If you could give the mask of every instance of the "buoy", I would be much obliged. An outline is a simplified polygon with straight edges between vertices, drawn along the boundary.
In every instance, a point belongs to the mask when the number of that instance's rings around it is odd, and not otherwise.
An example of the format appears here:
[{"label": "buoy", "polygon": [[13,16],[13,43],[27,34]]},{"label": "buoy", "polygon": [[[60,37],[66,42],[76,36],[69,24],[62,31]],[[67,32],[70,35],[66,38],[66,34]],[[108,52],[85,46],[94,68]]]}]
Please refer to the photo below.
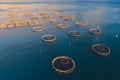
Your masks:
[{"label": "buoy", "polygon": [[119,37],[119,35],[116,35],[116,37]]}]

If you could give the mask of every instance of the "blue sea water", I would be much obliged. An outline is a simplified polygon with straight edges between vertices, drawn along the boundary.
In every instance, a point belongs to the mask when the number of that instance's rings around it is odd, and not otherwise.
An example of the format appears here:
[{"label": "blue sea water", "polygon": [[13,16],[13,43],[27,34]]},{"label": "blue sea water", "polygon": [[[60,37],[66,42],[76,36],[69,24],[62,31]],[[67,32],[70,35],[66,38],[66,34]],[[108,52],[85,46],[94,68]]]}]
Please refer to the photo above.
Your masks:
[{"label": "blue sea water", "polygon": [[[55,26],[59,23],[49,23],[46,19],[43,25],[44,26],[46,27],[46,30],[42,32],[36,32],[38,33],[32,31],[32,27],[21,27],[17,28],[0,30],[0,80],[54,80],[120,80],[120,7],[119,3],[111,3],[107,2],[103,3],[91,2],[71,3],[59,3],[55,2],[47,3],[48,2],[42,3],[41,2],[32,4],[30,3],[18,3],[17,1],[17,8],[19,7],[28,6],[32,6],[28,11],[35,13],[39,10],[57,10],[63,13],[68,16],[72,17],[75,19],[71,22],[67,22],[60,20],[60,22],[68,24],[67,25],[69,26],[64,30],[60,29]],[[75,61],[76,65],[75,71],[73,73],[66,75],[61,75],[55,72],[52,67],[51,63],[53,59],[54,58],[58,56],[66,56],[70,57]],[[91,46],[94,44],[99,44],[103,44],[107,46],[111,49],[111,53],[110,55],[106,57],[102,57],[95,54],[91,51]],[[41,41],[41,36],[45,35],[46,34],[51,34],[55,35],[57,39],[55,42],[49,43],[45,43]],[[67,36],[67,32],[71,30],[75,30],[80,32],[81,34],[80,38],[74,38]],[[103,33],[100,35],[93,35],[89,34],[88,30],[91,28],[96,28],[99,24],[99,28],[102,32]],[[4,15],[0,17],[1,19],[4,18],[0,23],[7,20],[5,16],[8,15],[5,13],[8,13],[12,11],[8,9],[5,9],[4,11],[0,11],[0,13],[4,12],[5,17]],[[79,27],[75,25],[76,20],[77,21],[82,21],[87,23],[87,26],[83,27]],[[16,3],[9,4],[1,3],[2,6],[7,6],[7,8],[12,8],[16,7]],[[23,11],[27,11],[22,9],[21,9]],[[115,36],[118,35],[118,37]],[[48,7],[43,7],[46,6]]]}]

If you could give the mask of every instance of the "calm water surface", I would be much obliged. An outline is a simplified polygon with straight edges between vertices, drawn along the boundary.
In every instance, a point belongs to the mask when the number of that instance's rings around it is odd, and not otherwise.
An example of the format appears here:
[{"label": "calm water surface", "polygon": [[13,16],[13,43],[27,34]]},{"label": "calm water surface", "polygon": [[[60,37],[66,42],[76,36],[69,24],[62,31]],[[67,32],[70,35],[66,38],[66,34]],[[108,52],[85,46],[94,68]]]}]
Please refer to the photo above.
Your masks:
[{"label": "calm water surface", "polygon": [[[9,13],[16,12],[16,11],[22,14],[24,12],[28,11],[33,13],[37,16],[39,16],[37,11],[44,10],[57,10],[70,17],[74,17],[74,20],[70,22],[66,22],[62,20],[60,20],[60,18],[58,23],[49,23],[48,20],[42,20],[44,24],[42,25],[46,27],[45,31],[36,33],[32,31],[32,27],[28,27],[9,29],[0,30],[0,80],[54,80],[106,80],[120,80],[120,6],[117,4],[111,4],[103,3],[105,4],[98,3],[94,4],[92,3],[66,4],[43,4],[39,3],[39,4],[1,4],[0,6],[4,8],[5,9],[0,11],[1,16],[0,17],[0,23],[7,22],[8,22],[9,18],[7,17]],[[74,72],[68,75],[60,75],[55,72],[52,68],[51,63],[52,59],[58,56],[68,56],[72,58],[76,63],[76,68]],[[98,43],[103,44],[111,48],[111,53],[110,55],[106,57],[102,57],[94,54],[91,50],[91,45]],[[55,35],[57,38],[56,42],[50,43],[46,43],[42,42],[40,37],[46,34],[51,34]],[[73,38],[69,37],[66,33],[71,30],[75,30],[80,32],[82,37],[78,38]],[[98,36],[89,34],[88,30],[91,28],[97,28],[95,27],[100,26],[98,27],[102,32],[102,34]],[[87,23],[87,26],[83,27],[79,27],[75,25],[76,20],[77,21],[82,21]],[[55,26],[59,23],[64,23],[68,25],[68,27],[64,30],[58,28]],[[53,15],[55,19],[57,17]],[[118,35],[118,37],[115,36]]]}]

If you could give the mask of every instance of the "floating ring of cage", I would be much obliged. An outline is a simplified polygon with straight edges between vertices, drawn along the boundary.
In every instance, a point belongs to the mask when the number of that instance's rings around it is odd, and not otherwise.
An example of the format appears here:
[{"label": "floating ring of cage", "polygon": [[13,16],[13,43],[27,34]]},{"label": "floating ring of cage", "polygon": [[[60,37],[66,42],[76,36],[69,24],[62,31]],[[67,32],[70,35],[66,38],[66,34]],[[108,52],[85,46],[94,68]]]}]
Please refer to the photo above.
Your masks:
[{"label": "floating ring of cage", "polygon": [[64,56],[61,56],[54,58],[52,62],[53,69],[57,72],[61,74],[68,74],[74,71],[75,67],[75,63],[71,58]]},{"label": "floating ring of cage", "polygon": [[28,22],[19,22],[21,23],[21,27],[29,26]]},{"label": "floating ring of cage", "polygon": [[95,34],[96,35],[101,34],[101,31],[98,29],[97,29],[91,28],[93,29],[89,29],[89,31],[91,34]]},{"label": "floating ring of cage", "polygon": [[9,24],[4,23],[0,25],[0,29],[4,29],[8,27],[6,26]]},{"label": "floating ring of cage", "polygon": [[30,26],[34,26],[34,24],[35,26],[34,21],[29,21],[28,24]]},{"label": "floating ring of cage", "polygon": [[21,27],[21,25],[22,27],[21,22],[18,22],[16,23],[15,24],[16,27]]},{"label": "floating ring of cage", "polygon": [[74,19],[72,18],[65,18],[64,20],[68,21],[72,21]]},{"label": "floating ring of cage", "polygon": [[77,25],[82,27],[86,25],[86,23],[82,22],[76,22],[76,26]]},{"label": "floating ring of cage", "polygon": [[58,24],[57,27],[62,29],[68,27],[64,24]]},{"label": "floating ring of cage", "polygon": [[55,19],[52,19],[48,21],[52,22],[51,23],[59,22]]},{"label": "floating ring of cage", "polygon": [[19,22],[15,23],[16,27],[24,27],[29,26],[28,22]]},{"label": "floating ring of cage", "polygon": [[110,48],[107,47],[101,44],[96,44],[92,46],[92,51],[99,55],[104,56],[106,56],[110,54]]},{"label": "floating ring of cage", "polygon": [[56,40],[56,36],[50,34],[46,34],[48,35],[45,35],[41,37],[42,41],[47,42],[52,42]]},{"label": "floating ring of cage", "polygon": [[60,18],[65,18],[65,15],[59,15]]},{"label": "floating ring of cage", "polygon": [[45,15],[41,18],[46,18],[46,19],[51,17],[49,15]]},{"label": "floating ring of cage", "polygon": [[34,25],[37,25],[35,26],[40,25],[42,24],[42,23],[38,21],[33,21]]},{"label": "floating ring of cage", "polygon": [[39,14],[42,15],[46,15],[46,11],[40,11]]},{"label": "floating ring of cage", "polygon": [[9,23],[7,26],[7,28],[15,28],[15,24],[13,23]]},{"label": "floating ring of cage", "polygon": [[80,37],[80,33],[77,31],[69,31],[68,34],[69,36],[74,37]]},{"label": "floating ring of cage", "polygon": [[34,15],[32,13],[28,12],[26,12],[25,15],[27,17],[32,17]]},{"label": "floating ring of cage", "polygon": [[12,22],[17,22],[21,20],[18,18],[13,18],[9,21]]},{"label": "floating ring of cage", "polygon": [[52,13],[56,15],[62,14],[60,13],[62,12],[57,11],[53,11]]},{"label": "floating ring of cage", "polygon": [[38,20],[40,18],[36,17],[32,17],[29,19],[34,20]]},{"label": "floating ring of cage", "polygon": [[38,27],[33,27],[33,31],[37,32],[41,32],[41,31],[45,30],[45,27],[37,26]]}]

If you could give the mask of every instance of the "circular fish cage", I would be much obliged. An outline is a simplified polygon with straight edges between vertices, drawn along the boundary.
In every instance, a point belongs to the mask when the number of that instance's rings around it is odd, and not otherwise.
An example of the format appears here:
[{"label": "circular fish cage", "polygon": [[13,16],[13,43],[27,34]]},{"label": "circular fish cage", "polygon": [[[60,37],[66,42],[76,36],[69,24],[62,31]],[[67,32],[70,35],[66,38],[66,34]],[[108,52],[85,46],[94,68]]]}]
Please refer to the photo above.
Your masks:
[{"label": "circular fish cage", "polygon": [[65,18],[65,15],[61,14],[60,16],[59,14],[59,18]]},{"label": "circular fish cage", "polygon": [[61,57],[57,57],[53,59],[52,64],[53,69],[57,72],[61,74],[68,74],[73,72],[75,68],[75,63],[71,58],[64,56],[59,56]]},{"label": "circular fish cage", "polygon": [[82,27],[86,25],[84,22],[76,22],[76,26],[77,25]]},{"label": "circular fish cage", "polygon": [[68,34],[70,37],[80,37],[80,33],[77,31],[69,31]]},{"label": "circular fish cage", "polygon": [[13,23],[8,23],[7,28],[15,28],[15,24]]},{"label": "circular fish cage", "polygon": [[89,33],[97,35],[102,33],[101,32],[99,29],[97,29],[91,28],[93,29],[89,29]]},{"label": "circular fish cage", "polygon": [[54,23],[59,21],[55,19],[50,19],[49,22]]},{"label": "circular fish cage", "polygon": [[110,53],[110,48],[107,47],[101,44],[96,44],[92,46],[92,51],[99,55],[104,56],[108,56]]},{"label": "circular fish cage", "polygon": [[6,29],[8,24],[4,23],[2,24],[0,24],[0,29]]},{"label": "circular fish cage", "polygon": [[47,11],[39,11],[39,14],[42,15],[46,15],[47,13]]},{"label": "circular fish cage", "polygon": [[45,16],[41,17],[47,19],[51,17],[48,15],[44,15]]},{"label": "circular fish cage", "polygon": [[47,42],[52,42],[56,40],[56,36],[50,34],[46,34],[48,35],[45,35],[41,37],[42,41]]},{"label": "circular fish cage", "polygon": [[57,27],[63,29],[67,27],[65,24],[58,24]]},{"label": "circular fish cage", "polygon": [[66,18],[63,20],[68,21],[72,21],[74,19],[72,18]]},{"label": "circular fish cage", "polygon": [[36,26],[38,27],[33,27],[33,31],[36,32],[40,32],[46,29],[44,28],[46,27]]},{"label": "circular fish cage", "polygon": [[32,20],[38,20],[40,18],[38,17],[34,17],[36,16],[29,18]]}]

